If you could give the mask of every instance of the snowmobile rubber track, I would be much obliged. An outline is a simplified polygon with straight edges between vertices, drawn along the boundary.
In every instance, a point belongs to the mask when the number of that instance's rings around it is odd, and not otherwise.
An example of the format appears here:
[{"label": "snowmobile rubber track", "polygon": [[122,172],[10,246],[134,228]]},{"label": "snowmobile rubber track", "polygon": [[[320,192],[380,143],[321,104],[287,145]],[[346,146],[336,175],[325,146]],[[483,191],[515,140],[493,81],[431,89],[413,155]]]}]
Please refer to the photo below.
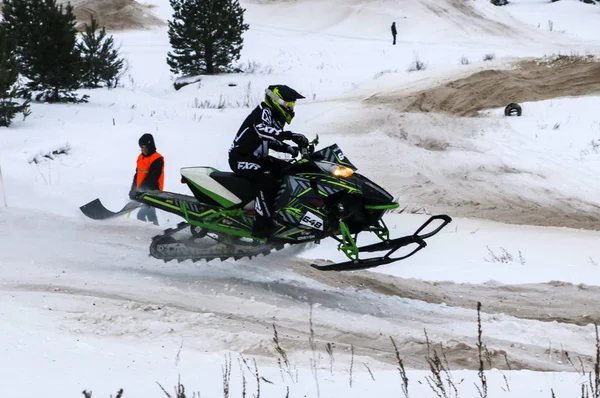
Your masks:
[{"label": "snowmobile rubber track", "polygon": [[[285,244],[276,242],[275,243],[255,241],[234,243],[237,238],[230,235],[220,234],[226,237],[233,238],[235,241],[224,241],[210,237],[194,238],[192,234],[189,238],[177,240],[172,236],[179,232],[192,226],[185,222],[181,222],[174,228],[167,229],[161,234],[153,237],[150,246],[150,255],[155,258],[168,262],[174,260],[178,262],[190,260],[194,262],[201,261],[210,261],[216,259],[223,261],[229,259],[237,260],[245,257],[250,258],[261,254],[266,256],[272,252],[283,249]],[[197,243],[197,240],[212,242],[217,242],[213,246],[205,247]]]}]

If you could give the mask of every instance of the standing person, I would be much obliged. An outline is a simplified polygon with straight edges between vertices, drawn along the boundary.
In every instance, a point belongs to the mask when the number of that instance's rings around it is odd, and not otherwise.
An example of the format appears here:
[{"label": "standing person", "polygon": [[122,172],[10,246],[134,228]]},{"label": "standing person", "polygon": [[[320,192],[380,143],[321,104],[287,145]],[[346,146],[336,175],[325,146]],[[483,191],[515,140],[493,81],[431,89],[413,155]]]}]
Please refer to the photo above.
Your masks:
[{"label": "standing person", "polygon": [[268,238],[277,230],[272,220],[272,208],[274,203],[278,179],[283,168],[287,165],[286,161],[269,156],[269,149],[279,152],[291,154],[294,158],[299,154],[299,149],[282,142],[289,139],[300,146],[308,146],[308,140],[304,135],[283,130],[286,123],[290,124],[295,115],[294,110],[296,100],[306,98],[287,85],[271,85],[265,91],[265,99],[246,118],[239,129],[232,145],[229,150],[229,164],[235,174],[251,181],[255,189],[255,221],[253,226],[252,235],[259,238]]},{"label": "standing person", "polygon": [[[141,192],[153,190],[163,190],[164,180],[164,159],[162,155],[157,152],[153,136],[149,133],[145,133],[140,137],[139,142],[141,153],[137,156],[136,173],[134,174],[132,186],[130,193],[130,197],[137,192]],[[152,222],[158,226],[158,221],[155,208],[143,205],[138,212],[137,217],[139,220]]]},{"label": "standing person", "polygon": [[393,38],[393,45],[396,45],[396,39],[397,31],[396,26],[394,21],[391,26],[391,30]]}]

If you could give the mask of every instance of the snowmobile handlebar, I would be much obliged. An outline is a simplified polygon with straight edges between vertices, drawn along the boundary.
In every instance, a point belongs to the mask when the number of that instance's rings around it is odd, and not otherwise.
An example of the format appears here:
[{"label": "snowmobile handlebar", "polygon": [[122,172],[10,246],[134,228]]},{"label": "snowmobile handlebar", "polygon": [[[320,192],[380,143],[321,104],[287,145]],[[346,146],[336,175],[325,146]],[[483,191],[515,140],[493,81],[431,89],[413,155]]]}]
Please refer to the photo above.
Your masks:
[{"label": "snowmobile handlebar", "polygon": [[305,146],[299,147],[299,152],[301,156],[302,160],[303,159],[307,158],[314,153],[315,149],[319,142],[319,138],[317,133],[315,137],[312,141],[311,141]]}]

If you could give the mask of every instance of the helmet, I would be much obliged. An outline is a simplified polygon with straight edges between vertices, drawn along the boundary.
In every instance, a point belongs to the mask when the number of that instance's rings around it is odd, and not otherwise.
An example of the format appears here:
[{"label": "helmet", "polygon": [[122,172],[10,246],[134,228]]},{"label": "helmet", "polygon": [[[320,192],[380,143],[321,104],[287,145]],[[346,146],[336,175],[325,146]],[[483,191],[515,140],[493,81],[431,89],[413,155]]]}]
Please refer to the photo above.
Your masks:
[{"label": "helmet", "polygon": [[284,121],[289,124],[295,115],[294,110],[296,100],[305,98],[295,90],[285,85],[270,85],[265,91],[265,103],[273,110],[275,114],[279,114]]}]

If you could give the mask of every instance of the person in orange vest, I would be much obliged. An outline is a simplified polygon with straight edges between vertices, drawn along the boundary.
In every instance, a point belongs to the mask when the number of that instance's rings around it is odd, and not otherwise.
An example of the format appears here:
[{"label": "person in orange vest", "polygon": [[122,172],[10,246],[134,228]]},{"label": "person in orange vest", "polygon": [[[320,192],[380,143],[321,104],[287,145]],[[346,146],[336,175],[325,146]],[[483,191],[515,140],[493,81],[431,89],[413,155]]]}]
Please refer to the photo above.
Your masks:
[{"label": "person in orange vest", "polygon": [[[157,152],[153,136],[148,133],[144,133],[139,140],[139,144],[141,151],[137,159],[136,172],[133,178],[132,188],[130,192],[130,197],[137,192],[141,192],[153,190],[163,190],[164,182],[164,159],[162,155]],[[139,220],[152,222],[158,226],[158,221],[155,208],[147,206],[142,206],[138,212],[137,217]]]}]

